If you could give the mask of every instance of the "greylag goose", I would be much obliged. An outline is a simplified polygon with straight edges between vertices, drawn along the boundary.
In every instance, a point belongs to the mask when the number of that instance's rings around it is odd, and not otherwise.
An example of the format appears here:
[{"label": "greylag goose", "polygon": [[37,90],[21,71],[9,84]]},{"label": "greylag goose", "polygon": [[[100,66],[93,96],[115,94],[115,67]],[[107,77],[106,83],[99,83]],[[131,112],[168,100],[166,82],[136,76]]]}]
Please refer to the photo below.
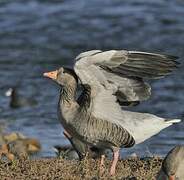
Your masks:
[{"label": "greylag goose", "polygon": [[[93,50],[79,54],[76,59],[73,70],[62,67],[55,71],[44,73],[44,76],[50,78],[59,84],[61,87],[60,97],[58,105],[58,115],[65,130],[73,137],[75,137],[85,143],[100,149],[111,149],[113,152],[113,159],[109,174],[114,175],[117,162],[118,162],[120,148],[126,148],[131,147],[135,144],[139,144],[152,136],[158,133],[163,129],[175,123],[180,122],[179,118],[172,120],[161,118],[151,114],[145,113],[132,112],[122,109],[121,105],[131,102],[138,102],[143,101],[149,98],[151,94],[151,87],[142,79],[154,79],[163,77],[171,73],[177,66],[176,57],[172,56],[152,53],[134,51],[118,50],[112,50],[103,52],[99,50]],[[78,99],[76,99],[76,94],[78,82],[79,80],[83,87],[83,91]],[[102,165],[104,156],[102,154]]]},{"label": "greylag goose", "polygon": [[40,151],[41,149],[41,145],[39,141],[37,139],[33,138],[29,138],[24,136],[23,134],[14,132],[9,134],[4,134],[0,135],[0,159],[2,155],[6,156],[8,159],[13,160],[14,158],[18,158],[22,156],[27,156],[30,154],[36,153]]},{"label": "greylag goose", "polygon": [[8,157],[8,159],[12,160],[15,158],[19,158],[23,156],[25,157],[29,155],[29,154],[33,154],[39,152],[41,149],[41,145],[39,141],[37,139],[33,138],[28,138],[24,136],[20,133],[10,133],[12,134],[4,135],[2,137],[3,143],[1,144],[0,145],[1,146],[0,151],[0,158],[3,154],[4,155]]},{"label": "greylag goose", "polygon": [[62,145],[60,146],[58,145],[57,145],[53,147],[53,149],[55,152],[57,156],[58,157],[62,157],[64,159],[68,159],[70,160],[75,159],[79,159],[79,157],[76,151],[73,147],[69,145],[64,145],[66,146]]},{"label": "greylag goose", "polygon": [[162,167],[157,178],[159,180],[183,180],[184,178],[184,146],[182,145],[178,145],[169,152],[165,158],[163,162]]},{"label": "greylag goose", "polygon": [[33,154],[39,152],[41,150],[41,146],[39,141],[37,139],[31,138],[28,138],[24,139],[18,139],[7,144],[9,149],[9,152],[13,154],[16,158],[19,158],[23,156],[26,157],[31,154]]},{"label": "greylag goose", "polygon": [[6,157],[10,160],[12,160],[16,157],[11,153],[9,152],[9,148],[7,144],[2,144],[4,145],[0,145],[0,161],[4,155]]},{"label": "greylag goose", "polygon": [[[88,157],[96,159],[96,158],[100,157],[101,153],[100,149],[93,147],[88,147],[86,143],[84,143],[73,137],[74,141],[71,142],[72,146],[70,145],[55,145],[53,148],[57,156],[57,157],[61,157],[65,159],[69,159],[71,160],[73,159],[82,160],[86,154],[87,153],[88,153]],[[77,148],[76,146],[77,144]]]},{"label": "greylag goose", "polygon": [[17,87],[11,87],[13,88],[9,88],[6,92],[5,95],[9,97],[10,97],[10,102],[9,104],[11,108],[18,108],[26,106],[33,106],[37,104],[37,101],[32,98],[30,98],[24,97],[19,95]]}]

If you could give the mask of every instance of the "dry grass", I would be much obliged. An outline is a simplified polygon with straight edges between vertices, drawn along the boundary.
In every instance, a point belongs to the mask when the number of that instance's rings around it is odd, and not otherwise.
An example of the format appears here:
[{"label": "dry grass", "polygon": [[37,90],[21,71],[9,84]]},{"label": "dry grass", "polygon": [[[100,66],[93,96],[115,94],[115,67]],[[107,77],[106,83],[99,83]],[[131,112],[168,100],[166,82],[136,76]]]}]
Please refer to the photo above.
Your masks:
[{"label": "dry grass", "polygon": [[140,180],[138,179],[148,180],[155,179],[156,176],[161,166],[162,161],[163,160],[157,157],[152,157],[154,158],[149,158],[142,160],[138,158],[131,158],[119,161],[117,167],[117,172],[115,177],[110,177],[108,172],[110,165],[110,161],[108,160],[105,161],[105,172],[100,176],[98,171],[99,167],[99,160],[95,160],[86,158],[82,161],[72,161],[61,159],[56,158],[31,160],[27,159],[14,160],[13,162],[0,162],[0,180],[25,180],[29,179],[40,180],[58,180],[62,179],[67,180],[77,180],[84,179],[88,180],[109,179],[121,179]]}]

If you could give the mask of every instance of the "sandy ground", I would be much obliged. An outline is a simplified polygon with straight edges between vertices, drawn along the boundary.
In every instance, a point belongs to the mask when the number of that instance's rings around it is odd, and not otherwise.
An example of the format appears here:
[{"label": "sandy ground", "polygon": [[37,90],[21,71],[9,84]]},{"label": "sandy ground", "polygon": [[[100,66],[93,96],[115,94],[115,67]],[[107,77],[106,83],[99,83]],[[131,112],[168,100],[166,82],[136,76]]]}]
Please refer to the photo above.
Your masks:
[{"label": "sandy ground", "polygon": [[137,180],[141,179],[146,180],[156,179],[155,178],[161,166],[162,159],[158,157],[153,157],[151,158],[146,158],[142,159],[136,158],[131,158],[119,161],[117,167],[117,171],[116,176],[112,177],[109,176],[108,172],[110,165],[110,160],[105,160],[105,172],[101,175],[99,175],[99,160],[95,160],[86,158],[82,161],[73,160],[73,161],[56,158],[31,159],[26,159],[14,160],[13,162],[1,161],[0,164],[0,180],[27,180],[31,179],[40,180],[57,180],[61,179],[72,180],[78,180],[82,179],[91,180],[105,179]]}]

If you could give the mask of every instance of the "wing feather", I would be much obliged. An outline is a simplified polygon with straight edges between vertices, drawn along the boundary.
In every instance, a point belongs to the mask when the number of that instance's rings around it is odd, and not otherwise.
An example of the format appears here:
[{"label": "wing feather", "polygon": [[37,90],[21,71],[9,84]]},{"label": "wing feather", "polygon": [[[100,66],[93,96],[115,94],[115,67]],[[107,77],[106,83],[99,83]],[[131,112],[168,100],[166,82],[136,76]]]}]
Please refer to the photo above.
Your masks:
[{"label": "wing feather", "polygon": [[[96,63],[98,64],[100,63],[101,66],[105,67],[113,72],[123,76],[136,76],[136,77],[152,79],[157,78],[161,78],[169,74],[177,67],[178,63],[177,60],[176,62],[177,57],[173,56],[157,54],[153,53],[149,53],[132,51],[127,51],[121,50],[123,51],[117,51],[113,53],[115,54],[111,56],[111,58],[106,61]],[[98,55],[97,53],[96,58]]]},{"label": "wing feather", "polygon": [[[83,85],[87,84],[90,88],[90,110],[93,116],[119,125],[125,128],[135,138],[136,142],[141,142],[156,133],[172,124],[165,123],[165,119],[149,114],[126,111],[122,110],[118,101],[123,102],[141,101],[150,97],[151,89],[149,85],[142,80],[145,78],[151,79],[160,78],[171,73],[177,66],[176,57],[172,56],[141,52],[131,51],[117,51],[113,50],[104,52],[97,50],[96,51],[86,52],[81,54],[77,57],[77,61],[74,66],[74,70]],[[154,121],[151,124],[150,121]]]},{"label": "wing feather", "polygon": [[[94,50],[82,53],[75,59],[78,60],[75,65],[76,68],[81,74],[83,70],[83,75],[79,76],[83,84],[84,83],[89,83],[87,81],[91,80],[90,84],[96,86],[95,82],[100,84],[107,88],[105,89],[111,88],[113,89],[113,93],[117,96],[117,100],[121,103],[121,102],[134,101],[140,101],[145,100],[149,98],[151,93],[151,87],[141,79],[154,79],[161,78],[165,76],[170,74],[178,65],[177,60],[176,62],[177,57],[168,55],[135,51],[117,50],[119,51],[113,50],[103,52],[99,50]],[[85,79],[87,75],[87,80]]]},{"label": "wing feather", "polygon": [[[138,101],[142,101],[147,99],[150,97],[151,93],[151,88],[148,83],[144,82],[141,78],[132,77],[126,78],[128,77],[122,77],[115,74],[110,73],[112,72],[103,71],[102,69],[103,73],[108,80],[108,81],[111,85],[117,87],[115,88],[114,89],[115,95],[117,96],[117,100],[121,103],[126,104],[126,102]],[[136,102],[135,104],[137,104]]]},{"label": "wing feather", "polygon": [[102,52],[101,50],[93,50],[85,52],[79,54],[76,58],[76,60],[78,60],[84,57],[88,57]]}]

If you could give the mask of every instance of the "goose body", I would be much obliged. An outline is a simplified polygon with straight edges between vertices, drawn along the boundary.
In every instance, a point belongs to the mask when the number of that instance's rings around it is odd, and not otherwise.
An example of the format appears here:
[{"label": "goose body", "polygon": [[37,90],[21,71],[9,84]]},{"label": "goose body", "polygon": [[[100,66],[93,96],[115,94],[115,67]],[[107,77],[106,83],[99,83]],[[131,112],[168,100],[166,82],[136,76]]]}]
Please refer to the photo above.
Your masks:
[{"label": "goose body", "polygon": [[33,154],[39,152],[41,150],[41,146],[39,141],[37,139],[31,138],[27,138],[23,139],[18,139],[7,144],[8,146],[9,152],[13,154],[16,158],[19,158],[23,156],[26,157],[31,154]]},{"label": "goose body", "polygon": [[58,158],[59,157],[63,157],[61,158],[71,160],[75,159],[79,159],[79,157],[76,151],[75,150],[72,146],[61,146],[57,145],[53,147],[53,149],[55,152]]},{"label": "goose body", "polygon": [[[71,147],[71,145],[67,146],[69,145],[57,145],[53,147],[54,150],[57,156],[57,157],[61,157],[65,159],[73,160],[74,159],[79,160],[77,159],[81,160],[83,158],[83,154],[78,154],[80,153],[83,152],[85,154],[87,151],[90,152],[89,157],[96,158],[100,157],[100,153],[98,149],[96,148],[92,148],[88,150],[86,148],[84,152],[81,148],[78,149],[82,151],[79,151],[79,153],[78,152],[78,150],[75,145],[73,148],[73,143]],[[77,139],[77,144],[81,145],[81,141],[80,143]],[[87,147],[87,145],[83,143],[84,147]],[[76,144],[76,141],[75,142]]]},{"label": "goose body", "polygon": [[[149,98],[151,93],[151,89],[149,85],[142,80],[160,78],[171,73],[173,69],[175,69],[177,64],[175,60],[176,58],[172,56],[163,55],[151,53],[128,51],[123,50],[119,51],[113,50],[103,52],[99,50],[92,50],[94,51],[85,52],[76,57],[76,62],[72,70],[65,68],[61,68],[58,70],[46,73],[44,75],[54,80],[60,85],[62,86],[58,108],[59,119],[60,119],[65,130],[72,136],[91,146],[94,146],[100,149],[110,148],[114,152],[113,161],[110,172],[111,175],[115,174],[115,169],[119,154],[119,149],[125,147],[131,147],[135,144],[139,144],[140,143],[161,131],[163,129],[177,122],[181,122],[178,119],[172,120],[161,118],[151,114],[145,113],[132,112],[122,109],[122,105],[136,102],[140,102]],[[83,85],[83,90],[79,98],[76,100],[76,93],[79,82]]]},{"label": "goose body", "polygon": [[157,180],[183,180],[184,178],[184,145],[179,145],[175,147],[168,153],[163,162],[162,167],[157,178]]}]

